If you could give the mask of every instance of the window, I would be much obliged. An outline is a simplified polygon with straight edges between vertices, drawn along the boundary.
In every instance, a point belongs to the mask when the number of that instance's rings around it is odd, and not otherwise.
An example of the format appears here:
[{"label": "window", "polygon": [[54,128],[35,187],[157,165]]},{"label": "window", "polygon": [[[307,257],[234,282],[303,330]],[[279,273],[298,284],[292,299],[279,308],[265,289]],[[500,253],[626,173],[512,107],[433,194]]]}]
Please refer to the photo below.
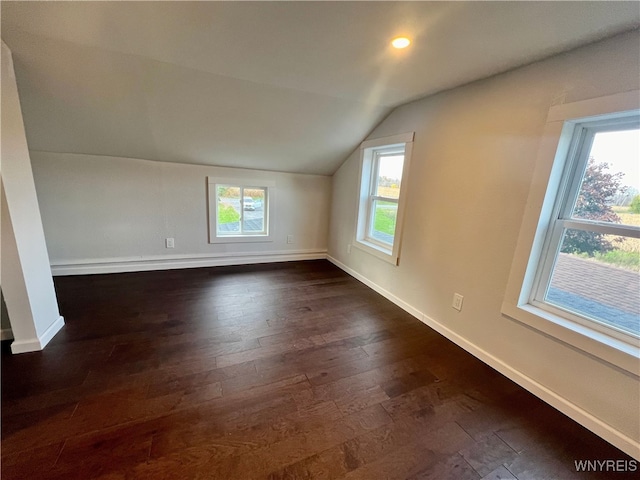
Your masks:
[{"label": "window", "polygon": [[640,336],[640,211],[635,214],[630,205],[634,197],[640,193],[640,120],[637,116],[625,117],[605,120],[587,121],[576,124],[555,211],[547,233],[546,243],[532,297],[533,304],[556,313],[568,315],[592,328],[608,329],[610,334]]},{"label": "window", "polygon": [[550,109],[538,152],[538,156],[501,311],[509,317],[636,375],[640,373],[640,216],[630,205],[640,203],[640,137],[640,92],[633,91],[614,95],[555,106]]},{"label": "window", "polygon": [[262,182],[257,181],[245,184],[235,181],[209,178],[208,189],[209,196],[210,238],[210,243],[227,243],[237,241],[270,241],[269,222],[269,209],[273,190]]},{"label": "window", "polygon": [[361,165],[359,207],[356,237],[354,245],[376,256],[397,265],[408,166],[413,133],[411,133],[364,142],[361,147],[362,154]]}]

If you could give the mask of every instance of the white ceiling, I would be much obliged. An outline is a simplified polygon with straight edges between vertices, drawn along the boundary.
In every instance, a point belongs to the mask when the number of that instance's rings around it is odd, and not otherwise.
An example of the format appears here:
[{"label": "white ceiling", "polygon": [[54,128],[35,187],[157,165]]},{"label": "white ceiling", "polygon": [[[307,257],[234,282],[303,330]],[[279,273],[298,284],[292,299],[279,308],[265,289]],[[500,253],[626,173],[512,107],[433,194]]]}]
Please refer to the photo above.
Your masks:
[{"label": "white ceiling", "polygon": [[[13,52],[29,145],[32,150],[79,153],[331,175],[364,138],[396,105],[485,77],[640,26],[640,4],[634,2],[78,2],[1,2],[2,37]],[[388,41],[399,33],[413,38],[413,45],[404,51],[393,51]]]}]

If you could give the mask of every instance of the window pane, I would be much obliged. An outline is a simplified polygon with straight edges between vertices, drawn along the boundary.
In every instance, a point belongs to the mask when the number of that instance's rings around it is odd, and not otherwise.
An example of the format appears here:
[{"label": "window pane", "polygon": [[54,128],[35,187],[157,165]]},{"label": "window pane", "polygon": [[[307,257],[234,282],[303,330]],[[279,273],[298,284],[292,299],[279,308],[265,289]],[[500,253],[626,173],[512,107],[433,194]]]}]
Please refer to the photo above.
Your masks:
[{"label": "window pane", "polygon": [[241,196],[240,191],[240,187],[220,185],[218,185],[216,190],[217,200],[217,235],[232,235],[240,233],[241,206],[240,201]]},{"label": "window pane", "polygon": [[399,199],[400,189],[404,159],[404,155],[399,154],[397,155],[387,155],[378,157],[378,176],[376,180],[376,195],[385,197]]},{"label": "window pane", "polygon": [[264,188],[250,187],[245,187],[243,194],[243,207],[244,211],[243,218],[243,233],[252,234],[265,232],[265,208],[266,192]]},{"label": "window pane", "polygon": [[373,200],[373,211],[370,234],[371,238],[393,246],[397,218],[398,204],[393,202]]},{"label": "window pane", "polygon": [[[640,239],[617,237],[568,229],[563,239],[560,253],[557,258],[545,300],[559,307],[635,334],[640,336]],[[588,245],[592,252],[591,254],[576,251],[574,245]]]},{"label": "window pane", "polygon": [[640,129],[606,132],[599,132],[595,134],[587,166],[572,214],[572,218],[636,225],[635,219],[627,214],[634,197],[640,193]]}]

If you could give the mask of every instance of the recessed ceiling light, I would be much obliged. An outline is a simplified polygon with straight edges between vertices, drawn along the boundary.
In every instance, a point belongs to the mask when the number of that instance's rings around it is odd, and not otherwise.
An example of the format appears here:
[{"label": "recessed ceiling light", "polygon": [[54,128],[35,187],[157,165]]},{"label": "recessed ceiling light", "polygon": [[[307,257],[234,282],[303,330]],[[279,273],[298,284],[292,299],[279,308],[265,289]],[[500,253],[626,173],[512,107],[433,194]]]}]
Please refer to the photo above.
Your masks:
[{"label": "recessed ceiling light", "polygon": [[394,48],[401,49],[405,48],[410,45],[411,41],[408,38],[404,37],[398,37],[394,39],[393,39],[391,43]]}]

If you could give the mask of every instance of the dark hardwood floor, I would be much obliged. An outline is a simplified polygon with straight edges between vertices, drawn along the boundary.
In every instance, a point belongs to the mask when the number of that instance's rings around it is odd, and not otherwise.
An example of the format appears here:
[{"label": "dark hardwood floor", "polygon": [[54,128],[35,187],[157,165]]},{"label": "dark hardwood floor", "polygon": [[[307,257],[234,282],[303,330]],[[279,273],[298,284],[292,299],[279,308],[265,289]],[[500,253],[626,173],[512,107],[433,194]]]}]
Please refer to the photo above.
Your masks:
[{"label": "dark hardwood floor", "polygon": [[265,265],[55,278],[56,288],[66,325],[43,352],[11,356],[7,341],[2,344],[2,479],[329,479],[517,479],[636,478],[632,473],[577,473],[574,460],[631,460],[628,456],[562,415],[326,261],[313,261]]}]

